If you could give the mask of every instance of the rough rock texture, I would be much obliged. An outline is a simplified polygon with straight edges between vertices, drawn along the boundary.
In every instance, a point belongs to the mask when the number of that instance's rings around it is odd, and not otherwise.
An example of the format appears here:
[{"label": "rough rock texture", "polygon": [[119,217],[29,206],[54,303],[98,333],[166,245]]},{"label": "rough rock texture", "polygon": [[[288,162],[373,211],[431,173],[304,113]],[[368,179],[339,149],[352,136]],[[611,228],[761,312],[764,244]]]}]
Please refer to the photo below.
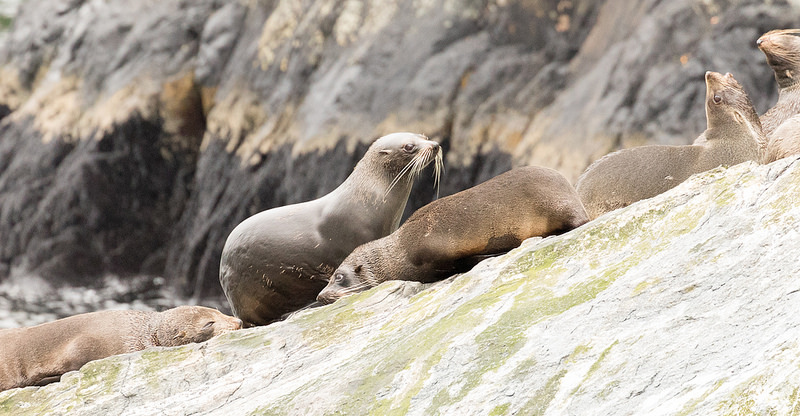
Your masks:
[{"label": "rough rock texture", "polygon": [[[219,293],[217,278],[219,256],[226,234],[243,218],[263,209],[316,197],[331,190],[346,177],[372,139],[396,130],[419,131],[442,141],[448,166],[441,194],[456,192],[516,165],[535,164],[554,167],[573,179],[595,158],[620,147],[646,143],[690,143],[704,128],[702,73],[707,70],[735,73],[762,112],[776,97],[772,75],[753,42],[764,31],[797,23],[799,10],[785,1],[627,0],[352,0],[198,1],[43,0],[24,2],[10,32],[0,42],[0,281],[37,274],[51,282],[90,283],[105,273],[163,275],[171,286],[196,296]],[[417,186],[409,210],[430,200],[433,192],[430,178]]]},{"label": "rough rock texture", "polygon": [[695,176],[670,192],[606,215],[562,236],[529,240],[508,255],[482,262],[473,271],[424,288],[418,283],[390,282],[332,305],[299,313],[281,323],[225,335],[202,345],[147,351],[93,362],[54,385],[0,392],[0,411],[16,414],[253,414],[308,415],[353,414],[479,414],[483,415],[574,414],[652,414],[656,415],[791,414],[800,406],[800,342],[797,338],[800,261],[800,158],[761,166],[748,163]]}]

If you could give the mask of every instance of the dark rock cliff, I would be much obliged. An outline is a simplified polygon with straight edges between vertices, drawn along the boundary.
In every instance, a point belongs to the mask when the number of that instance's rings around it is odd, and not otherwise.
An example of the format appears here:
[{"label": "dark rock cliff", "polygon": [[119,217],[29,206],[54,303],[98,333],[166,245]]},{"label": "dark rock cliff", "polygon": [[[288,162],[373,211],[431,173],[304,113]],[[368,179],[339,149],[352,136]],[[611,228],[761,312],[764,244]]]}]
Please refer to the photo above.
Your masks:
[{"label": "dark rock cliff", "polygon": [[[762,113],[777,97],[772,75],[753,41],[766,30],[797,25],[800,13],[784,1],[601,1],[567,0],[494,1],[449,0],[431,1],[370,0],[236,1],[87,2],[80,0],[46,0],[24,3],[0,49],[0,279],[37,274],[55,283],[87,284],[105,273],[163,275],[172,286],[195,296],[219,294],[217,274],[220,250],[229,231],[243,218],[266,208],[314,198],[330,191],[347,176],[373,138],[394,131],[419,131],[443,142],[447,168],[441,194],[449,194],[486,179],[515,165],[536,164],[557,168],[573,180],[594,159],[617,148],[647,143],[690,143],[704,128],[702,74],[707,70],[734,73]],[[417,184],[408,209],[420,207],[434,196],[430,178]]]}]

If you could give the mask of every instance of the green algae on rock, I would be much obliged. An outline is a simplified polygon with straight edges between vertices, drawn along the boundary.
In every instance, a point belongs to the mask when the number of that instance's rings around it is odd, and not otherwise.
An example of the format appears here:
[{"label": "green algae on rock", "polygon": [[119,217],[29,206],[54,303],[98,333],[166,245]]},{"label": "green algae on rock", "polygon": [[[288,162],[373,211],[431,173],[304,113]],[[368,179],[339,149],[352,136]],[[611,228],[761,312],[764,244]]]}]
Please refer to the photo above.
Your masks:
[{"label": "green algae on rock", "polygon": [[89,414],[105,412],[184,414],[274,414],[307,415],[362,414],[688,414],[787,414],[797,408],[800,379],[800,345],[795,338],[797,282],[792,278],[800,273],[800,204],[796,204],[800,170],[800,158],[761,166],[745,164],[700,174],[665,194],[609,214],[561,236],[532,239],[505,255],[484,261],[469,272],[428,286],[413,282],[390,282],[328,306],[301,311],[280,323],[230,333],[203,344],[124,355],[95,362],[49,386],[0,392],[0,409],[24,415],[47,409],[51,414]]}]

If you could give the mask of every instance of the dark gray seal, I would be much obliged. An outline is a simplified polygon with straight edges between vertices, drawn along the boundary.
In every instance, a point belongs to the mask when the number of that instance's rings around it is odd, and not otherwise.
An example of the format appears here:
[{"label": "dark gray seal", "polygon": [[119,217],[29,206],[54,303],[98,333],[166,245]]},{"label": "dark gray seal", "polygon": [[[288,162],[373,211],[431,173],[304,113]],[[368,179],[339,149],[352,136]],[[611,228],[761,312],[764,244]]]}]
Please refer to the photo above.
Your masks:
[{"label": "dark gray seal", "polygon": [[731,74],[722,75],[715,72],[707,72],[705,76],[706,84],[706,104],[707,128],[693,144],[681,146],[653,145],[624,149],[605,156],[591,164],[578,180],[576,187],[591,220],[605,213],[660,194],[678,185],[694,174],[706,171],[722,165],[729,166],[751,160],[760,161],[762,152],[761,143],[765,142],[758,116],[747,94]]},{"label": "dark gray seal", "polygon": [[464,271],[483,258],[506,252],[520,245],[523,240],[536,236],[547,236],[566,232],[588,222],[588,217],[574,189],[561,174],[552,169],[529,166],[512,170],[466,190],[435,201],[419,209],[396,231],[388,236],[365,244],[354,250],[335,271],[328,284],[316,299],[323,303],[331,303],[341,297],[373,287],[387,280],[403,280],[427,283]]},{"label": "dark gray seal", "polygon": [[220,282],[235,315],[243,320],[246,325],[264,325],[279,319],[285,314],[299,309],[313,302],[320,290],[324,288],[332,272],[351,251],[360,245],[387,235],[398,228],[416,174],[435,159],[437,176],[441,166],[442,155],[440,146],[422,135],[409,133],[396,133],[382,137],[374,142],[348,178],[337,188],[328,194],[315,200],[262,211],[239,224],[228,237],[223,250],[220,268]]}]

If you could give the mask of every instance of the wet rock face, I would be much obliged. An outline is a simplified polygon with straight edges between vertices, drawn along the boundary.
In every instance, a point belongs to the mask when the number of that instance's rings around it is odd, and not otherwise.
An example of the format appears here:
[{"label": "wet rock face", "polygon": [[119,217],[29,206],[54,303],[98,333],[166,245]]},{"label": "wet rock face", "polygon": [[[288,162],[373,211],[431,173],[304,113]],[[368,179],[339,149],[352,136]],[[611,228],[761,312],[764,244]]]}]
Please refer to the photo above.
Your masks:
[{"label": "wet rock face", "polygon": [[[290,0],[266,2],[173,1],[146,3],[43,0],[25,3],[10,32],[0,40],[0,230],[0,281],[11,275],[40,274],[55,282],[85,283],[102,274],[162,274],[173,287],[200,296],[219,294],[218,259],[227,233],[244,218],[263,209],[318,197],[332,190],[348,175],[372,139],[393,131],[423,132],[444,144],[447,169],[440,194],[450,194],[487,179],[515,165],[536,164],[556,168],[574,180],[591,160],[620,147],[646,143],[690,143],[704,128],[702,74],[707,70],[734,72],[762,113],[776,99],[773,77],[753,41],[763,32],[796,23],[799,12],[787,3],[668,1],[508,1]],[[410,198],[409,212],[432,199],[431,179],[423,178]]]}]

